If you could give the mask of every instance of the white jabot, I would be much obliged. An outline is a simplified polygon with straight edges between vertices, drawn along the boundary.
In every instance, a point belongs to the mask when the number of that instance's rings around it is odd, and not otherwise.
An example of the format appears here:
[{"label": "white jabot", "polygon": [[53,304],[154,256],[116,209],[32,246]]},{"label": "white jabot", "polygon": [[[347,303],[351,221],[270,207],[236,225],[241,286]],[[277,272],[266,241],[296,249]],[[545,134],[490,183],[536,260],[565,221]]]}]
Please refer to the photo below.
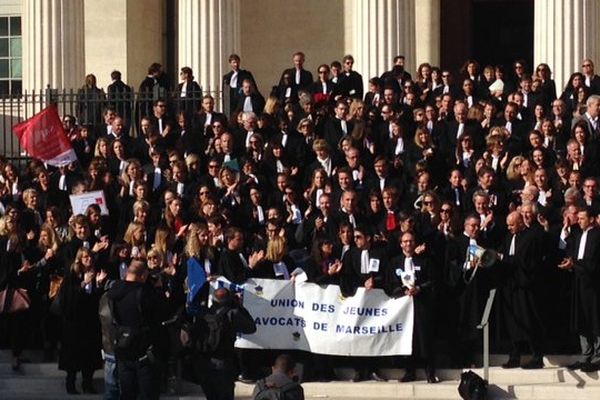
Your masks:
[{"label": "white jabot", "polygon": [[63,191],[67,191],[66,179],[66,175],[61,175],[59,179],[59,185],[58,183],[59,190]]},{"label": "white jabot", "polygon": [[368,274],[369,272],[369,251],[367,250],[362,250],[361,255],[361,274]]},{"label": "white jabot", "polygon": [[248,263],[242,253],[239,253],[239,257],[242,262],[242,264],[243,264],[245,268],[250,268],[249,264]]},{"label": "white jabot", "polygon": [[459,123],[456,138],[458,139],[464,132],[464,123]]},{"label": "white jabot", "polygon": [[182,183],[177,183],[177,187],[176,190],[178,195],[183,195],[184,189],[184,184]]},{"label": "white jabot", "polygon": [[246,96],[244,101],[243,110],[245,112],[252,112],[253,110],[251,99],[251,97],[250,96]]},{"label": "white jabot", "polygon": [[402,154],[404,151],[404,142],[402,137],[401,137],[397,139],[395,148],[394,153],[396,155]]},{"label": "white jabot", "polygon": [[257,214],[257,218],[259,222],[260,223],[262,224],[264,222],[265,218],[264,211],[262,207],[263,206],[258,205],[256,206]]},{"label": "white jabot", "polygon": [[348,133],[347,123],[346,120],[342,119],[340,120],[341,124],[341,128],[344,133],[344,135],[347,135]]},{"label": "white jabot", "polygon": [[587,230],[583,232],[580,241],[578,251],[577,260],[582,260],[584,257],[585,253],[585,249],[587,241],[587,237],[589,230],[588,228]]},{"label": "white jabot", "polygon": [[160,187],[161,184],[162,174],[161,168],[157,167],[155,168],[154,169],[153,189],[154,190],[155,190]]},{"label": "white jabot", "polygon": [[516,235],[513,235],[511,241],[509,251],[509,256],[514,256],[515,254],[515,249]]},{"label": "white jabot", "polygon": [[236,71],[234,71],[231,77],[230,82],[230,87],[235,88],[237,88],[238,78],[238,72]]},{"label": "white jabot", "polygon": [[297,69],[296,70],[295,77],[295,81],[296,85],[300,85],[301,74],[301,70]]}]

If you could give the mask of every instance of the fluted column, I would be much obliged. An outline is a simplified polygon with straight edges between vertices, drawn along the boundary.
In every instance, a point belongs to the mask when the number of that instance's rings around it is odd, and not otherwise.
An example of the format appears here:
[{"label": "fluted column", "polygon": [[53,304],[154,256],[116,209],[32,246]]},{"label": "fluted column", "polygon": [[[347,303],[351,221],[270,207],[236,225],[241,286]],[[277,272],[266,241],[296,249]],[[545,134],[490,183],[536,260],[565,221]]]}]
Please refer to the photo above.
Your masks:
[{"label": "fluted column", "polygon": [[23,0],[23,90],[44,90],[49,84],[51,88],[64,89],[73,89],[83,86],[85,75],[84,17],[84,0]]},{"label": "fluted column", "polygon": [[[416,45],[415,52],[415,67],[422,63],[427,62],[433,65],[440,66],[440,0],[420,0],[415,2],[415,41]],[[415,70],[410,70],[411,73]]]},{"label": "fluted column", "polygon": [[366,86],[368,79],[375,76],[379,76],[385,71],[391,69],[393,62],[393,58],[397,55],[404,55],[406,59],[405,69],[413,72],[415,64],[415,0],[356,0],[343,3],[352,9],[347,12],[349,27],[346,31],[352,35],[347,51],[354,56],[355,62],[354,69],[362,74]]},{"label": "fluted column", "polygon": [[[534,16],[534,64],[547,63],[553,72],[553,76],[559,96],[572,73],[580,70],[580,63],[585,58],[591,58],[596,65],[600,62],[599,57],[600,43],[600,4],[595,0],[547,0],[543,1],[535,1]],[[595,71],[598,72],[598,65]]]},{"label": "fluted column", "polygon": [[187,66],[193,69],[195,77],[205,91],[219,90],[222,76],[229,71],[228,62],[228,56],[232,53],[240,53],[240,0],[179,0],[178,23],[178,45],[179,68]]}]

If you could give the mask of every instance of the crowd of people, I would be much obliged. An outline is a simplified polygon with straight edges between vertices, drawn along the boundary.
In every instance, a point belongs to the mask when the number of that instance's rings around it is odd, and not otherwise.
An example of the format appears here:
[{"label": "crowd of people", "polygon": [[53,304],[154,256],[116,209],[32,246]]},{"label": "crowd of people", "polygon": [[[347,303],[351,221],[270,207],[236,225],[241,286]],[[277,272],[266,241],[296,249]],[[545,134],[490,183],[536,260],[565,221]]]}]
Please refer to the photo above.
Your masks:
[{"label": "crowd of people", "polygon": [[[466,367],[476,364],[480,337],[477,329],[490,288],[498,289],[492,317],[494,348],[510,353],[504,367],[543,368],[543,353],[582,352],[581,361],[568,367],[590,372],[600,368],[600,261],[599,198],[600,82],[591,60],[584,60],[559,97],[548,64],[539,64],[532,73],[523,60],[514,61],[512,68],[484,66],[468,59],[458,76],[427,63],[419,65],[414,77],[404,68],[405,58],[397,55],[390,70],[369,79],[366,91],[351,55],[317,68],[316,77],[304,68],[305,54],[297,52],[265,100],[250,71],[242,69],[238,55],[229,56],[231,71],[223,77],[223,114],[216,111],[214,97],[202,93],[189,67],[181,68],[181,84],[172,89],[160,64],[151,65],[139,91],[146,96],[131,102],[132,91],[115,71],[106,96],[90,74],[79,94],[78,115],[63,115],[64,128],[78,156],[78,162],[52,169],[34,158],[22,171],[9,160],[0,159],[0,289],[27,288],[32,306],[24,313],[2,313],[2,327],[13,354],[13,368],[18,371],[23,347],[41,344],[49,360],[58,354],[59,368],[67,372],[67,391],[75,394],[75,373],[82,371],[84,392],[93,392],[92,374],[102,366],[101,295],[119,290],[118,281],[149,282],[156,311],[140,320],[157,320],[152,344],[165,386],[176,381],[187,354],[180,341],[180,326],[194,318],[191,311],[206,305],[207,287],[190,300],[188,277],[200,268],[208,277],[220,275],[239,285],[249,278],[294,279],[298,266],[312,283],[339,285],[345,296],[352,296],[359,287],[383,289],[391,297],[412,296],[416,302],[412,358],[403,361],[406,381],[415,380],[415,367],[426,366],[428,382],[436,382],[435,363]],[[82,215],[72,215],[69,195],[103,190],[109,213],[92,204]],[[239,370],[241,380],[261,377],[254,353],[240,352],[233,367],[226,361],[228,376]],[[376,356],[361,364],[356,379],[382,379],[376,372],[382,361]],[[336,359],[314,355],[316,379],[329,379]],[[483,264],[476,246],[494,251],[495,262]],[[132,294],[127,307],[135,313],[137,300]],[[521,353],[532,352],[533,358],[521,363]],[[271,366],[275,354],[261,366]]]}]

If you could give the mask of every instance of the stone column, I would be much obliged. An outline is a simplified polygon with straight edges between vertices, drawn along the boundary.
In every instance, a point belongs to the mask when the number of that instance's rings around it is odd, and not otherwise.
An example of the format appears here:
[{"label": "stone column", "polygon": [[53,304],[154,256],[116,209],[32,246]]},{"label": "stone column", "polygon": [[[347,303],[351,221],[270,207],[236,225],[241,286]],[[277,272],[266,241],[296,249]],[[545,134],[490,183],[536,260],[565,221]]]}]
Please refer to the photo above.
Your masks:
[{"label": "stone column", "polygon": [[366,93],[368,80],[372,77],[379,76],[393,66],[393,58],[397,55],[404,55],[406,59],[405,69],[412,73],[415,68],[415,0],[356,0],[343,3],[351,9],[346,12],[348,29],[345,30],[351,35],[351,40],[347,41],[348,46],[347,53],[352,54],[355,60],[354,69],[363,75]]},{"label": "stone column", "polygon": [[48,85],[52,88],[59,89],[75,89],[84,85],[85,76],[84,15],[84,0],[23,0],[23,89],[28,91],[45,89]]},{"label": "stone column", "polygon": [[547,0],[534,2],[534,68],[540,63],[547,63],[552,70],[557,90],[557,95],[559,97],[572,72],[580,71],[581,61],[585,58],[590,58],[595,62],[597,73],[600,59],[600,5],[596,0]]},{"label": "stone column", "polygon": [[[415,2],[415,24],[416,28],[415,35],[415,66],[427,62],[433,65],[440,66],[440,0],[419,0]],[[414,76],[413,70],[409,71]]]},{"label": "stone column", "polygon": [[240,0],[179,0],[178,7],[178,52],[179,68],[186,66],[192,68],[196,79],[205,92],[220,90],[222,76],[229,71],[228,56],[232,53],[240,53]]}]

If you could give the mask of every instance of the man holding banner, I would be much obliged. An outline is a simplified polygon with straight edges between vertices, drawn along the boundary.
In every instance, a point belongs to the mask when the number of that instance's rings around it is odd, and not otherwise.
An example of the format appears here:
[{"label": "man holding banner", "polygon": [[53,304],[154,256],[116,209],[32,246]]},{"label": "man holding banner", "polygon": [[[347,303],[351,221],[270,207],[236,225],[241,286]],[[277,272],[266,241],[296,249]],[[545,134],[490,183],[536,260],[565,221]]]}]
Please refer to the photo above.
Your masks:
[{"label": "man holding banner", "polygon": [[415,253],[416,243],[414,233],[406,232],[400,237],[400,246],[402,250],[402,254],[392,259],[390,263],[390,268],[386,268],[385,283],[386,292],[392,297],[411,296],[414,300],[414,323],[412,347],[412,354],[408,359],[406,366],[406,372],[400,382],[411,382],[416,380],[416,366],[418,359],[424,359],[428,383],[436,383],[440,381],[435,374],[432,334],[432,324],[433,306],[432,302],[433,282],[430,278],[433,266],[427,257]]},{"label": "man holding banner", "polygon": [[[364,287],[367,291],[376,288],[383,288],[383,281],[384,273],[388,268],[388,259],[385,247],[374,247],[370,227],[364,225],[357,227],[354,231],[354,239],[356,247],[351,249],[343,260],[343,264],[340,281],[340,288],[344,296],[353,296],[359,287]],[[385,379],[379,376],[375,370],[377,365],[376,359],[372,358],[364,359],[360,359],[360,367],[356,377],[352,380],[359,381],[371,378],[378,381],[384,381]]]}]

